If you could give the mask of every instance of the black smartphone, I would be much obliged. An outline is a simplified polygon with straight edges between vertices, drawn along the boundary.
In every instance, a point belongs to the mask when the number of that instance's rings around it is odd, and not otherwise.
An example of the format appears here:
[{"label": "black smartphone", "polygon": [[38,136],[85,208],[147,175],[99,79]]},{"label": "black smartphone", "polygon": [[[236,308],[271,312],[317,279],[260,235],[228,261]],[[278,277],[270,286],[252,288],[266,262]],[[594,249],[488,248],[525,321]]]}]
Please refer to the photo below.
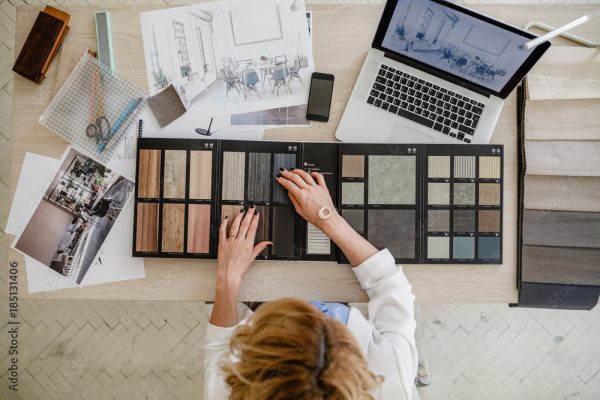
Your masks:
[{"label": "black smartphone", "polygon": [[314,72],[311,77],[311,81],[306,118],[310,120],[325,122],[329,120],[330,111],[332,96],[334,81],[334,75],[322,73]]}]

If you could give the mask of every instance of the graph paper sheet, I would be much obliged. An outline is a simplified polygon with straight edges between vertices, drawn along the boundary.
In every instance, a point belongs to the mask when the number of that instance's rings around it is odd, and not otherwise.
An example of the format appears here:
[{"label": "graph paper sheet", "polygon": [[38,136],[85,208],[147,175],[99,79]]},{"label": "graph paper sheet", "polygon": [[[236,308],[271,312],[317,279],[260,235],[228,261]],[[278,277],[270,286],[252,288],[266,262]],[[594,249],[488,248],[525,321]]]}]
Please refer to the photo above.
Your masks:
[{"label": "graph paper sheet", "polygon": [[[120,154],[123,150],[123,140],[131,125],[145,105],[145,94],[131,83],[121,77],[89,54],[85,54],[78,63],[74,70],[38,121],[42,125],[69,142],[79,151],[105,164]],[[100,117],[105,117],[108,122],[110,130],[108,135],[89,136],[89,125],[100,125],[96,123]]]}]

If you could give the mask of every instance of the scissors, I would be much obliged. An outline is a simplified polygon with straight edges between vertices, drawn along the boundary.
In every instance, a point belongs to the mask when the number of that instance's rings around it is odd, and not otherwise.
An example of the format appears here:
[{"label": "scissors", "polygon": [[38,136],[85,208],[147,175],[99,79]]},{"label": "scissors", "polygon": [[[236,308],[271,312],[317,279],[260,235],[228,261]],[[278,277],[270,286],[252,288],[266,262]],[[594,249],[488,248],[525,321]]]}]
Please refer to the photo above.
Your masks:
[{"label": "scissors", "polygon": [[86,129],[86,135],[90,138],[95,138],[97,144],[101,143],[105,143],[109,141],[111,137],[111,128],[109,122],[105,116],[101,116],[96,119],[95,123],[89,124]]}]

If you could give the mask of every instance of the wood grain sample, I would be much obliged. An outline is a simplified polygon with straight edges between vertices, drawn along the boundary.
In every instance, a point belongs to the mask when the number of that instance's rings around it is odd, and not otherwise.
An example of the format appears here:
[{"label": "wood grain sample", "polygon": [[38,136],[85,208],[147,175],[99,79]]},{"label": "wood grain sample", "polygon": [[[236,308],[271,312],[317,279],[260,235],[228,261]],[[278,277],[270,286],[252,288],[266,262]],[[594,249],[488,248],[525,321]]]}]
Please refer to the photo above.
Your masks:
[{"label": "wood grain sample", "polygon": [[163,182],[163,197],[165,198],[180,199],[185,198],[186,180],[186,170],[187,152],[184,150],[165,150],[165,158]]},{"label": "wood grain sample", "polygon": [[271,160],[271,153],[249,153],[248,168],[248,179],[247,200],[256,202],[261,201],[269,201],[270,195],[270,190],[271,176],[270,172]]},{"label": "wood grain sample", "polygon": [[159,203],[138,203],[137,206],[136,241],[136,250],[140,252],[158,252],[158,227],[159,207]]},{"label": "wood grain sample", "polygon": [[162,252],[175,253],[183,252],[184,248],[184,228],[185,208],[185,204],[163,204],[162,223]]},{"label": "wood grain sample", "polygon": [[245,153],[241,152],[223,152],[223,162],[222,185],[222,200],[244,200],[245,168]]},{"label": "wood grain sample", "polygon": [[211,213],[211,206],[207,204],[190,204],[188,207],[188,227],[187,250],[188,253],[209,253],[210,241],[211,221],[210,217]]},{"label": "wood grain sample", "polygon": [[212,179],[212,151],[190,151],[190,176],[189,199],[211,199]]},{"label": "wood grain sample", "polygon": [[273,254],[279,256],[294,256],[294,212],[290,206],[278,206],[273,208],[273,239],[274,237]]},{"label": "wood grain sample", "polygon": [[139,157],[139,167],[137,183],[138,185],[138,198],[160,198],[160,179],[161,157],[161,150],[140,150]]}]

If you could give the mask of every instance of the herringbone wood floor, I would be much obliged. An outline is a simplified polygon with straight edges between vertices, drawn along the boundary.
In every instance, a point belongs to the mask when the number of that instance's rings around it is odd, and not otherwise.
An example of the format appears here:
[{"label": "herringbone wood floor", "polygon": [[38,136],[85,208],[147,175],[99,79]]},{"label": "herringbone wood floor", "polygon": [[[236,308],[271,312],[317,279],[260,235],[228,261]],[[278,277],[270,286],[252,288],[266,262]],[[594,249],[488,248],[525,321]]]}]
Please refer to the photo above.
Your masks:
[{"label": "herringbone wood floor", "polygon": [[[202,399],[202,342],[207,318],[203,303],[92,301],[20,300],[20,323],[19,392],[7,390],[8,342],[6,282],[7,276],[7,240],[0,231],[0,283],[3,292],[0,302],[0,399]],[[438,304],[422,306],[423,321],[433,373],[434,383],[420,391],[422,399],[600,399],[600,307],[591,312],[575,312],[511,309],[503,305],[461,305]],[[8,195],[11,125],[12,65],[14,46],[15,3],[43,3],[31,0],[0,0],[0,226],[4,227],[8,211]],[[87,0],[94,4],[107,4],[98,0]],[[127,3],[134,0],[123,0],[115,3]]]}]

